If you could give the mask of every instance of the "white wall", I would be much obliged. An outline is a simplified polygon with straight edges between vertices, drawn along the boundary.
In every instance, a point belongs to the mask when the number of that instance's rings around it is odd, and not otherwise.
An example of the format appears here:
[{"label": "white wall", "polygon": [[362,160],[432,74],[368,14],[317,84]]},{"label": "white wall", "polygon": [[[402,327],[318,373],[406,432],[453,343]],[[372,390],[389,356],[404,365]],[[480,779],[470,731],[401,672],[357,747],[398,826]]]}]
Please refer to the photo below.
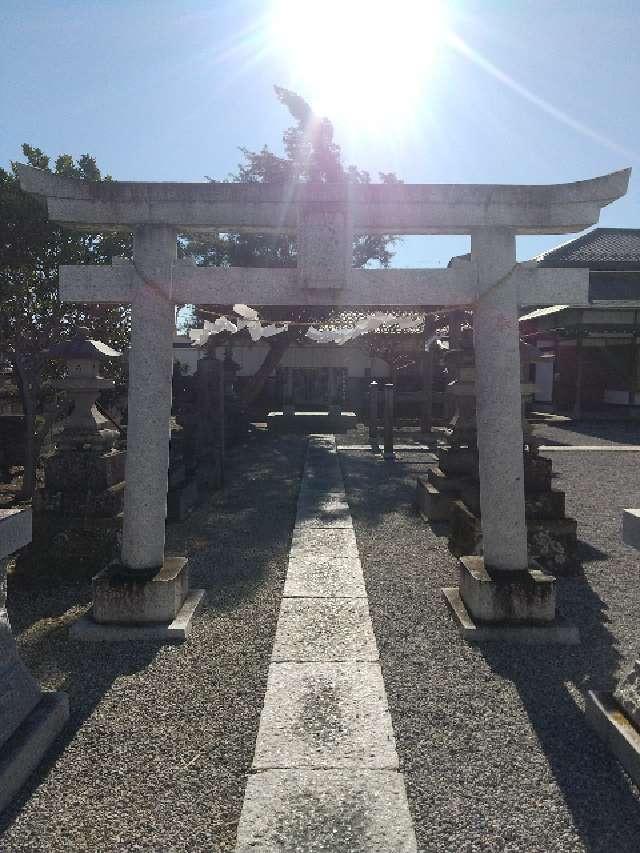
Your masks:
[{"label": "white wall", "polygon": [[[355,347],[339,347],[335,345],[313,344],[309,345],[291,345],[280,362],[280,367],[297,368],[346,367],[350,378],[363,378],[368,368],[374,376],[387,377],[391,374],[389,367],[382,359],[370,357],[363,349]],[[253,375],[262,363],[268,350],[268,344],[257,343],[253,346],[245,345],[233,346],[232,358],[241,366],[238,372],[239,378]],[[216,358],[224,359],[224,348],[219,346],[216,350]]]}]

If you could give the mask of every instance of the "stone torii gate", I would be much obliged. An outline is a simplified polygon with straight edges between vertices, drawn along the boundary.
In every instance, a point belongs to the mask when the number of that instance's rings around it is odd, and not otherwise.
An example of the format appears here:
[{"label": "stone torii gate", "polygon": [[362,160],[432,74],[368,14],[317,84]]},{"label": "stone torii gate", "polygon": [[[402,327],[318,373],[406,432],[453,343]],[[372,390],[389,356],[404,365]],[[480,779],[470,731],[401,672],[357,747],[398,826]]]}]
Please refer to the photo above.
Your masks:
[{"label": "stone torii gate", "polygon": [[[552,578],[543,581],[529,571],[526,538],[520,392],[518,306],[588,303],[588,270],[536,268],[516,262],[516,234],[573,234],[598,222],[600,209],[626,193],[630,169],[581,182],[548,186],[276,184],[83,182],[22,165],[18,167],[22,189],[47,198],[49,218],[68,227],[94,231],[117,230],[134,233],[134,262],[115,259],[111,267],[63,266],[60,270],[60,295],[63,302],[132,304],[127,468],[121,565],[94,578],[93,616],[79,633],[95,638],[120,637],[123,633],[150,630],[165,636],[184,637],[198,596],[189,595],[184,561],[164,561],[164,554],[174,311],[175,303],[323,306],[472,306],[474,313],[474,336],[477,371],[477,417],[484,566],[462,570],[461,594],[469,613],[487,621],[504,621],[505,599],[510,620],[554,621],[555,605]],[[298,269],[199,268],[176,258],[176,237],[182,230],[297,234]],[[471,255],[446,269],[352,269],[353,234],[471,234]],[[145,622],[150,628],[123,628]]]}]

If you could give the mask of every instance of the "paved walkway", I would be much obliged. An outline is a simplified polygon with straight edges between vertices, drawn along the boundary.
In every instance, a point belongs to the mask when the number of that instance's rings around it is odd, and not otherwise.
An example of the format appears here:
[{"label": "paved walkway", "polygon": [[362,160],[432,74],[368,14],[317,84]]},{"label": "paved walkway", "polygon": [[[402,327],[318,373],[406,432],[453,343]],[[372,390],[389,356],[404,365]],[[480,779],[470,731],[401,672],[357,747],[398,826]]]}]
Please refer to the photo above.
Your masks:
[{"label": "paved walkway", "polygon": [[409,853],[417,847],[408,807],[403,775],[398,771],[399,763],[359,557],[333,436],[310,436],[285,584],[253,763],[253,774],[249,777],[238,832],[237,853],[276,851],[353,851],[357,853]]}]

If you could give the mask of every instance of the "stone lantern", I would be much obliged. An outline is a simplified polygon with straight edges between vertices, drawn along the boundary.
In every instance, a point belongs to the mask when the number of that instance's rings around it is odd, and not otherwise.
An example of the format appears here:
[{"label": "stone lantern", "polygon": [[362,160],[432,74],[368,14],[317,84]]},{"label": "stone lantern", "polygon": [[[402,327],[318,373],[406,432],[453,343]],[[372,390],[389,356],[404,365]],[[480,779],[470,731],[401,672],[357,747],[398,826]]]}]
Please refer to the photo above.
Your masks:
[{"label": "stone lantern", "polygon": [[34,549],[55,570],[66,568],[71,563],[82,570],[93,571],[117,552],[120,534],[124,492],[125,451],[113,446],[120,433],[116,426],[98,411],[96,401],[101,390],[113,387],[114,383],[99,374],[103,359],[120,357],[120,353],[101,342],[89,338],[87,329],[79,328],[73,338],[48,350],[51,357],[65,362],[68,375],[56,386],[67,393],[74,409],[66,419],[54,452],[44,458],[44,487],[39,490],[33,507],[37,514],[34,529]]},{"label": "stone lantern", "polygon": [[118,430],[97,410],[96,401],[100,391],[114,386],[114,382],[101,376],[99,372],[101,363],[106,358],[120,358],[122,353],[112,349],[100,341],[88,338],[88,329],[80,327],[73,338],[50,349],[49,354],[52,358],[65,361],[67,368],[67,377],[56,386],[61,390],[66,391],[73,404],[73,411],[66,420],[59,444],[60,448],[77,449],[92,447],[106,450],[111,448],[118,436]]},{"label": "stone lantern", "polygon": [[[449,522],[449,548],[456,556],[479,555],[483,547],[482,539],[477,440],[476,391],[477,378],[472,329],[464,329],[457,337],[456,346],[444,356],[451,375],[455,377],[447,386],[446,391],[452,416],[447,433],[449,446],[438,449],[438,467],[430,469],[426,477],[418,477],[416,487],[416,502],[421,515],[430,522]],[[520,380],[527,543],[530,556],[555,575],[572,575],[579,569],[577,555],[577,522],[565,516],[565,493],[552,487],[552,460],[538,456],[538,446],[525,413],[526,402],[534,395],[535,386],[530,380],[530,365],[543,358],[536,348],[520,341]],[[496,444],[496,454],[501,451]]]}]

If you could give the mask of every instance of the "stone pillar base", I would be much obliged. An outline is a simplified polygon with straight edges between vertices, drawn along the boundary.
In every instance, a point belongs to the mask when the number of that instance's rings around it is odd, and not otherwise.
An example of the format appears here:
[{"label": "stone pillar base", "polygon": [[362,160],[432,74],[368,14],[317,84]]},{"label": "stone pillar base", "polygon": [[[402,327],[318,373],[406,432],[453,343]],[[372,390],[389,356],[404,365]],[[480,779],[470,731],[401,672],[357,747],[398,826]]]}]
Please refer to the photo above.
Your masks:
[{"label": "stone pillar base", "polygon": [[64,693],[43,693],[40,700],[0,749],[0,813],[5,809],[38,765],[68,720],[69,714],[68,696]]},{"label": "stone pillar base", "polygon": [[526,571],[496,571],[489,573],[481,556],[465,556],[459,560],[460,593],[463,601],[474,621],[489,623],[550,623],[555,619],[556,597],[555,578],[542,572],[535,564]]},{"label": "stone pillar base", "polygon": [[185,558],[166,559],[162,568],[154,572],[133,572],[120,565],[113,564],[93,578],[93,606],[91,612],[73,625],[69,634],[76,639],[96,641],[143,639],[168,640],[184,640],[189,636],[192,616],[203,595],[204,590],[190,590]]},{"label": "stone pillar base", "polygon": [[480,643],[493,642],[534,645],[556,644],[575,645],[580,642],[579,633],[577,627],[559,619],[551,623],[489,623],[475,622],[467,610],[457,587],[450,587],[442,590],[446,602],[461,634],[467,641]]},{"label": "stone pillar base", "polygon": [[554,643],[575,644],[579,642],[579,634],[577,628],[556,618],[555,609],[555,579],[534,566],[527,571],[501,572],[490,573],[486,568],[482,557],[468,556],[460,559],[460,587],[444,588],[443,594],[463,636],[467,639],[478,642],[497,641],[536,644]]},{"label": "stone pillar base", "polygon": [[112,564],[93,578],[93,603],[92,614],[94,621],[104,624],[130,624],[170,622],[175,618],[184,603],[189,587],[188,572],[185,558],[166,559],[161,569],[149,573],[134,572],[118,564]]}]

